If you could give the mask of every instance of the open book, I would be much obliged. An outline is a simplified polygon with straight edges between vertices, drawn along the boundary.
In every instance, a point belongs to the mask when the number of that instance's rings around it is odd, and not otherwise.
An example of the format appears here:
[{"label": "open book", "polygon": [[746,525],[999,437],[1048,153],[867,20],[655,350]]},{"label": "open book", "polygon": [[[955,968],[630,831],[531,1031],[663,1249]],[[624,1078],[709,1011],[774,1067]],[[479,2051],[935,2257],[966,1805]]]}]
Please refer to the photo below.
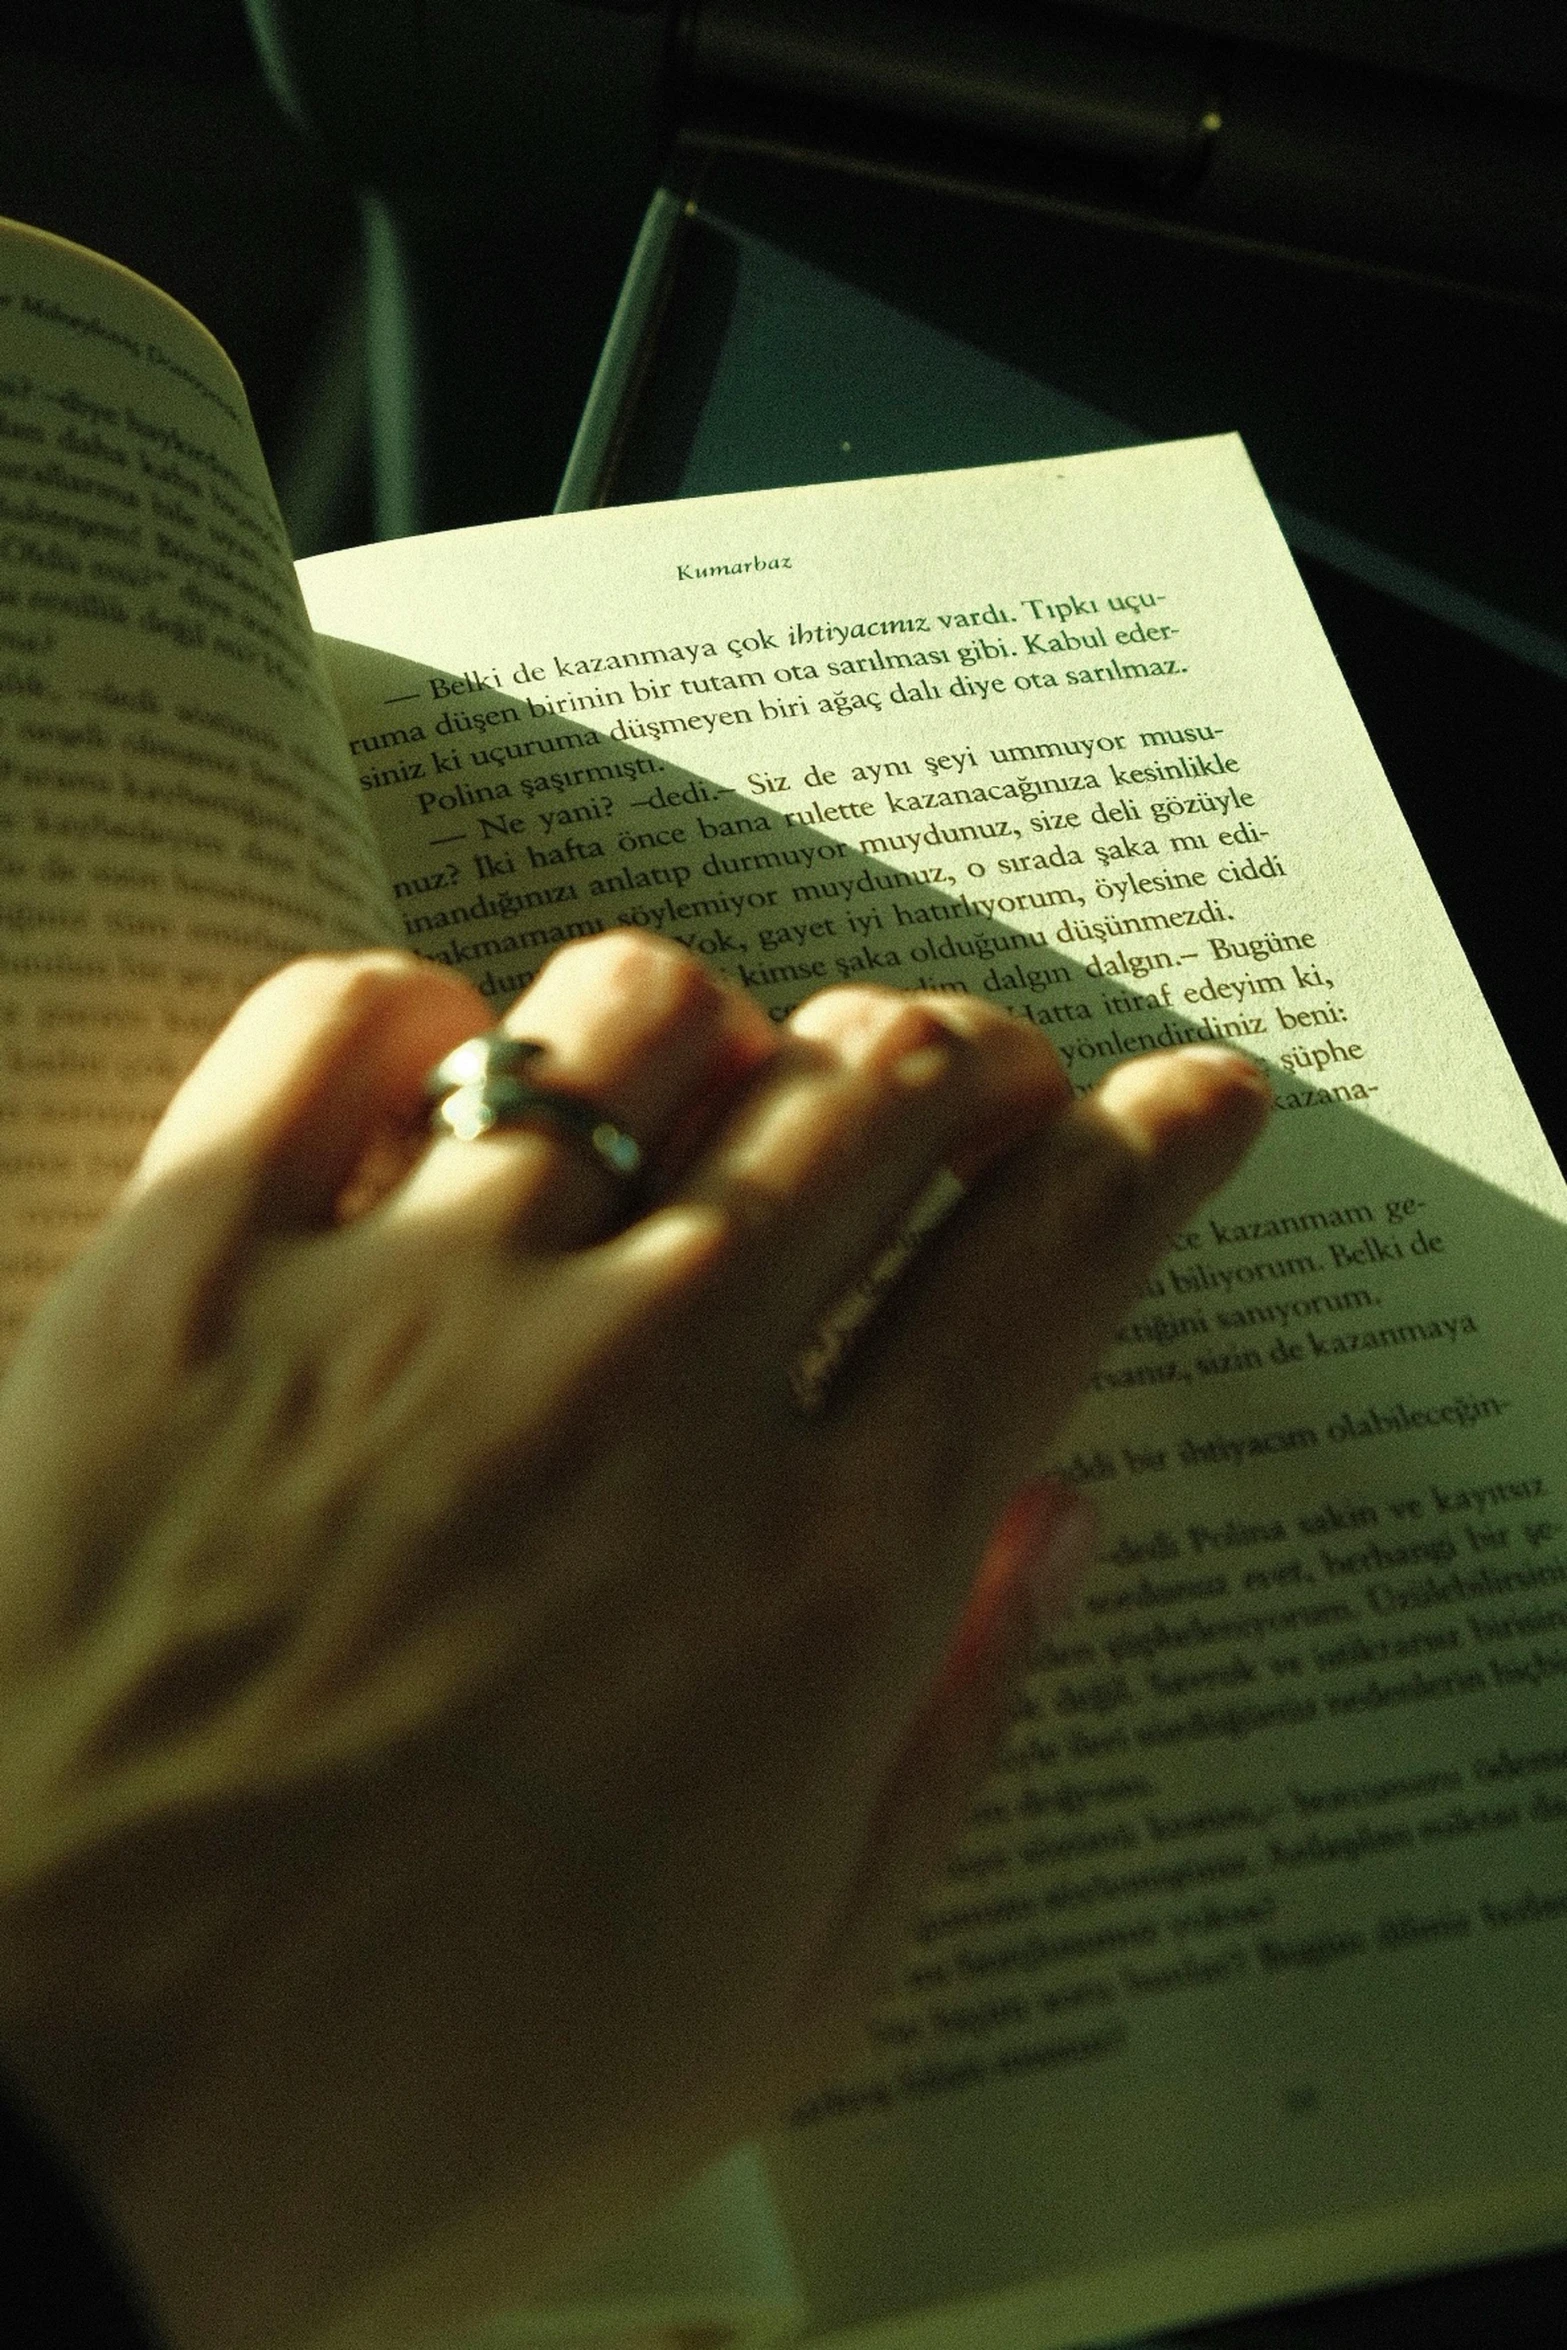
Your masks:
[{"label": "open book", "polygon": [[316,558],[295,577],[237,379],[195,322],[126,272],[30,231],[0,233],[0,997],[5,1059],[0,1274],[11,1332],[94,1227],[174,1085],[246,987],[300,949],[402,940],[468,974],[500,1010],[560,941],[639,922],[706,953],[778,1013],[838,978],[971,988],[1042,1026],[1082,1085],[1127,1053],[1208,1033],[1267,1061],[1281,1108],[1255,1159],[1149,1282],[1056,1456],[1100,1504],[1106,1554],[1075,1615],[1046,1642],[1004,1755],[854,2070],[627,2247],[494,2336],[713,2323],[1048,2348],[1567,2238],[1567,1446],[1567,1257],[1561,1180],[1390,794],[1239,443],[1221,438],[1049,462],[536,520]]}]

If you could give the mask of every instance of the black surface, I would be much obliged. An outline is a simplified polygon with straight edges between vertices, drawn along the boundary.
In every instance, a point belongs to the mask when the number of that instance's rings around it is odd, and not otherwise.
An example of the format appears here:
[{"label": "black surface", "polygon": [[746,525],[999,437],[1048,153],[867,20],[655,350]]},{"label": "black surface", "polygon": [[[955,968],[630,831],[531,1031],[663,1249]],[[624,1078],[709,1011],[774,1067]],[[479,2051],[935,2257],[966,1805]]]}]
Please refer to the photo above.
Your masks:
[{"label": "black surface", "polygon": [[1560,2350],[1567,2341],[1567,2253],[1554,2252],[1324,2299],[1297,2308],[1269,2311],[1187,2329],[1160,2338],[1161,2350]]},{"label": "black surface", "polygon": [[352,195],[288,127],[242,51],[241,70],[224,70],[230,11],[195,12],[190,61],[174,69],[175,40],[153,41],[151,33],[169,28],[172,6],[156,18],[127,65],[127,28],[98,48],[90,38],[94,19],[61,11],[58,46],[50,53],[7,44],[12,30],[0,16],[0,75],[5,97],[5,138],[0,144],[0,213],[50,230],[123,263],[179,299],[222,343],[244,381],[264,452],[274,465],[288,438],[300,385],[358,243]]},{"label": "black surface", "polygon": [[1567,737],[1567,683],[1522,664],[1309,558],[1296,558],[1315,607],[1410,827],[1558,1159],[1567,1163],[1567,1102],[1560,1009],[1552,972],[1560,920],[1562,744]]},{"label": "black surface", "polygon": [[1551,523],[1564,498],[1561,417],[1567,334],[1560,314],[1370,270],[1261,253],[1132,224],[987,201],[826,169],[727,155],[717,159],[702,191],[707,208],[1015,367],[1162,438],[1239,429],[1270,492],[1539,624],[1567,634],[1567,578]]},{"label": "black surface", "polygon": [[16,2099],[0,2089],[0,2340],[7,2350],[159,2350],[147,2302],[89,2198],[67,2164]]}]

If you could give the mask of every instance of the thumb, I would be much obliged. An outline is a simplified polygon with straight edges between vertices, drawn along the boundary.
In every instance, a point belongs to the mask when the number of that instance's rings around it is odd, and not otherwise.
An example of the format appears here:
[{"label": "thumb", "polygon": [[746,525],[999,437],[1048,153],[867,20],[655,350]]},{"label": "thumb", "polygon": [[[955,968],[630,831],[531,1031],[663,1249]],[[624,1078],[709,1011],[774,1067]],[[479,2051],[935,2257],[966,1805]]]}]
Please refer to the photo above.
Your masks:
[{"label": "thumb", "polygon": [[1097,1521],[1092,1505],[1057,1480],[1035,1480],[1013,1495],[987,1544],[970,1596],[933,1682],[892,1761],[868,1825],[862,1861],[818,1978],[816,2012],[823,2017],[861,2020],[891,1986],[922,1903],[956,1844],[980,1788],[993,1766],[1037,1637],[1069,1607],[1096,1553]]}]

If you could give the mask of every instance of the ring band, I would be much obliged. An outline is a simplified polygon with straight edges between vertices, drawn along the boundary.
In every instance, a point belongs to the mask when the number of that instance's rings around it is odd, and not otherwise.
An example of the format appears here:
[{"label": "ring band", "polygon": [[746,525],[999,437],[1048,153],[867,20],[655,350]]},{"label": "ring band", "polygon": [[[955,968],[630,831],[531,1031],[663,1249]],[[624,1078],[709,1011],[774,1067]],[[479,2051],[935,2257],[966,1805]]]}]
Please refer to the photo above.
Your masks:
[{"label": "ring band", "polygon": [[908,1210],[894,1234],[856,1282],[843,1293],[818,1324],[811,1339],[788,1370],[788,1382],[795,1406],[807,1418],[822,1414],[833,1383],[847,1357],[918,1254],[967,1195],[967,1185],[944,1166],[933,1175]]},{"label": "ring band", "polygon": [[425,1083],[426,1096],[433,1102],[429,1120],[433,1132],[465,1141],[477,1140],[494,1131],[543,1124],[590,1149],[607,1172],[624,1185],[634,1182],[642,1171],[643,1153],[635,1139],[616,1126],[595,1104],[580,1097],[530,1085],[514,1074],[547,1048],[540,1042],[495,1031],[467,1040],[435,1066]]}]

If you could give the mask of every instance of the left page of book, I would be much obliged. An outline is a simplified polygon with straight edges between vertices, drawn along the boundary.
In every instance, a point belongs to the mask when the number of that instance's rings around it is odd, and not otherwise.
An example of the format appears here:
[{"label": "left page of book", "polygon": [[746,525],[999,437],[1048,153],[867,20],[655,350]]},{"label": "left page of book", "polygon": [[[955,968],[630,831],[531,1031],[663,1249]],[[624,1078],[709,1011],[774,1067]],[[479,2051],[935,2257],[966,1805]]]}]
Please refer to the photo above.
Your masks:
[{"label": "left page of book", "polygon": [[118,265],[36,230],[0,221],[0,1098],[0,1361],[35,1304],[96,1228],[178,1082],[244,993],[271,969],[302,951],[400,941],[400,931],[299,594],[280,518],[240,382],[218,344],[175,302]]}]

